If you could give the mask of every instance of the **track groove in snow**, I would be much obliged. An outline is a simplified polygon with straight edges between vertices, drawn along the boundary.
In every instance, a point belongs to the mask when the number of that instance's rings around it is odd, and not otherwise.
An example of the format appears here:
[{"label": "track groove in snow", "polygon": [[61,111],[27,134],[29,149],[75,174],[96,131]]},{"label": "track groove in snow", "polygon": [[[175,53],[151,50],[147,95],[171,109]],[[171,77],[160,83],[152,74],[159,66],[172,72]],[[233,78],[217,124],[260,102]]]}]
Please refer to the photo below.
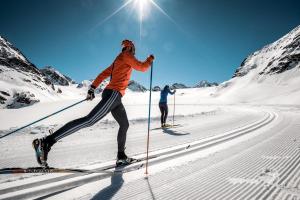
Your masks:
[{"label": "track groove in snow", "polygon": [[[110,197],[114,199],[154,199],[171,199],[218,199],[223,200],[230,199],[264,199],[268,200],[273,199],[279,200],[284,199],[299,199],[300,195],[299,174],[299,164],[300,160],[299,151],[299,141],[298,131],[294,129],[294,122],[300,119],[300,115],[296,120],[290,117],[280,116],[273,125],[259,130],[264,133],[255,138],[251,142],[245,141],[249,147],[237,154],[233,154],[228,158],[202,169],[198,169],[201,159],[197,160],[187,165],[161,172],[150,176],[147,180],[141,179],[122,185],[115,191],[111,191]],[[102,199],[109,196],[101,189],[98,194],[93,193],[81,199],[87,199],[93,197]],[[76,190],[80,191],[84,188],[92,187],[93,183],[86,186],[82,186]],[[67,193],[56,197],[67,197]]]},{"label": "track groove in snow", "polygon": [[[270,123],[275,119],[275,115],[272,113],[266,113],[265,117],[261,120],[259,120],[255,123],[240,128],[236,130],[229,131],[228,133],[223,134],[204,139],[200,141],[188,144],[190,147],[186,149],[187,144],[181,145],[179,147],[167,150],[164,152],[160,152],[156,154],[160,157],[150,160],[149,164],[152,165],[181,156],[189,154],[194,152],[203,150],[203,149],[218,145],[246,134],[256,130]],[[0,198],[6,199],[23,198],[28,198],[35,197],[40,195],[44,196],[49,194],[54,193],[84,184],[108,177],[107,175],[92,174],[88,175],[76,175],[73,177],[70,176],[65,179],[62,178],[56,179],[55,178],[49,182],[40,182],[39,186],[31,188],[32,185],[23,186],[23,188],[18,186],[18,191],[16,191],[16,188],[7,188],[0,193],[1,194]],[[155,151],[151,153],[155,156]],[[217,179],[214,181],[218,181]]]}]

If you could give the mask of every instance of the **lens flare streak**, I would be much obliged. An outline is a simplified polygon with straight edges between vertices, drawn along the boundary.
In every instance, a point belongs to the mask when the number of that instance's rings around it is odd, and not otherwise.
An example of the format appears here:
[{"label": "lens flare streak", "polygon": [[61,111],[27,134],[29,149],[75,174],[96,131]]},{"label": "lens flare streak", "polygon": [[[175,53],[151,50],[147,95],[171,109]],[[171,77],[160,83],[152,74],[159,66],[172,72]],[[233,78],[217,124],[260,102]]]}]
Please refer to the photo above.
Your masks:
[{"label": "lens flare streak", "polygon": [[156,8],[164,15],[173,23],[177,25],[175,21],[161,8],[158,4],[153,1],[155,0],[149,0],[152,5]]},{"label": "lens flare streak", "polygon": [[133,3],[133,0],[128,0],[130,1],[125,2],[122,6],[117,9],[103,20],[101,22],[96,25],[96,27],[101,26],[103,24],[118,13],[123,9],[128,6],[132,1]]},{"label": "lens flare streak", "polygon": [[109,15],[103,20],[95,26],[95,28],[99,27],[122,10],[131,4],[134,9],[136,9],[138,16],[139,26],[140,32],[139,36],[141,42],[142,36],[143,22],[146,18],[149,11],[151,5],[155,8],[171,21],[174,24],[178,27],[179,27],[175,21],[153,0],[127,0],[124,4]]}]

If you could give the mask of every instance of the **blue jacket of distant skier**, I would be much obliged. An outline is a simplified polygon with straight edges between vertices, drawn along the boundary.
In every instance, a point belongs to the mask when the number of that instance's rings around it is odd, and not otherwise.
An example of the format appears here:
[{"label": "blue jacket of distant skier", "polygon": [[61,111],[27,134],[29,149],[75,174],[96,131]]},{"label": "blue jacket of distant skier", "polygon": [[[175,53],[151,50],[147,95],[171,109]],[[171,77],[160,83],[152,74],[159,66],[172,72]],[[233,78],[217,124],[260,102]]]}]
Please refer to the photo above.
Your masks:
[{"label": "blue jacket of distant skier", "polygon": [[175,92],[176,91],[171,92],[169,88],[170,87],[166,87],[161,91],[160,95],[160,99],[159,103],[167,103],[167,98],[168,94],[169,94],[173,95]]}]

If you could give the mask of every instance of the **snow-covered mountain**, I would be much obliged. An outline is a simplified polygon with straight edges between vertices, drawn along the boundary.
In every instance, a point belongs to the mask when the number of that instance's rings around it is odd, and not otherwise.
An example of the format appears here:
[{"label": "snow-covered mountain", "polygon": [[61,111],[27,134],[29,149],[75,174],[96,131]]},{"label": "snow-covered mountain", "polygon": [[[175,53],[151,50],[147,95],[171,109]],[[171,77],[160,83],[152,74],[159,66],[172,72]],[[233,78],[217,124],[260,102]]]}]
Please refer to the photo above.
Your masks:
[{"label": "snow-covered mountain", "polygon": [[[144,86],[133,80],[130,80],[128,86],[128,90],[135,92],[144,92],[148,90],[144,87]],[[77,88],[85,88],[87,91],[91,84],[92,84],[93,80],[85,80],[83,81],[77,85]],[[108,85],[109,81],[109,79],[106,79],[101,83],[95,91],[95,93],[99,93],[103,91],[106,86]]]},{"label": "snow-covered mountain", "polygon": [[128,85],[128,89],[135,92],[144,92],[148,90],[142,85],[133,80],[130,80]]},{"label": "snow-covered mountain", "polygon": [[32,63],[16,48],[9,42],[7,40],[0,36],[0,108],[18,108],[34,104],[34,103],[42,101],[50,101],[62,99],[78,98],[86,95],[86,91],[77,90],[73,83],[72,79],[62,74],[51,66],[40,70]]},{"label": "snow-covered mountain", "polygon": [[50,86],[51,82],[47,79],[44,76],[35,65],[30,62],[23,54],[8,41],[2,37],[0,37],[0,101],[0,107],[15,108],[21,107],[35,103],[40,101],[39,96],[45,95],[45,98],[54,92]]},{"label": "snow-covered mountain", "polygon": [[[82,88],[86,90],[86,92],[89,88],[93,81],[94,80],[85,80],[83,81],[77,85],[77,88]],[[104,88],[108,85],[109,81],[108,79],[107,79],[103,81],[98,87],[95,91],[96,94],[98,94],[104,90]]]},{"label": "snow-covered mountain", "polygon": [[174,89],[182,89],[189,88],[187,86],[182,83],[176,83],[172,84],[173,85],[169,88]]},{"label": "snow-covered mountain", "polygon": [[4,38],[0,36],[0,61],[1,65],[4,65],[13,68],[23,69],[27,71],[30,71],[34,73],[39,73],[38,69],[31,63],[30,63],[24,55],[16,48],[9,42]]},{"label": "snow-covered mountain", "polygon": [[152,91],[161,91],[161,88],[158,86],[154,86],[152,89]]},{"label": "snow-covered mountain", "polygon": [[243,61],[241,65],[236,71],[232,77],[238,77],[243,76],[249,73],[253,69],[258,68],[259,75],[276,74],[282,73],[288,70],[290,70],[296,67],[299,67],[300,55],[300,26],[299,26],[293,30],[289,33],[277,41],[271,44],[266,46],[260,50],[255,52],[249,56]]},{"label": "snow-covered mountain", "polygon": [[50,66],[48,66],[39,70],[43,73],[43,74],[49,81],[55,85],[68,86],[75,83],[72,79],[67,76],[62,74],[57,70],[54,68]]},{"label": "snow-covered mountain", "polygon": [[240,65],[235,72],[232,79],[223,83],[219,86],[215,96],[224,96],[230,101],[248,102],[281,103],[298,103],[300,100],[300,25],[278,40],[249,55]]},{"label": "snow-covered mountain", "polygon": [[200,81],[196,86],[195,84],[195,88],[200,88],[207,87],[218,86],[218,83],[214,82],[210,82],[206,80],[204,80]]}]

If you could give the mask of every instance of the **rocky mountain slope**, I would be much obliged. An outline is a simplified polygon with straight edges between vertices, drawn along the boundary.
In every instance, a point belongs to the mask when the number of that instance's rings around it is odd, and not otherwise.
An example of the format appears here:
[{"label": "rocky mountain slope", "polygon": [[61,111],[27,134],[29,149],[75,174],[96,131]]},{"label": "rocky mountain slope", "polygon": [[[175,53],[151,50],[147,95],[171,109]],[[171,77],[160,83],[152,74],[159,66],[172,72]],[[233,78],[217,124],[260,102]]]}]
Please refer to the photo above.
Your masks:
[{"label": "rocky mountain slope", "polygon": [[206,80],[204,80],[200,81],[196,86],[195,84],[195,88],[202,88],[207,87],[218,86],[218,83],[214,82],[210,82]]},{"label": "rocky mountain slope", "polygon": [[264,47],[260,50],[255,52],[247,57],[241,64],[232,77],[239,77],[243,76],[247,74],[252,70],[258,68],[259,75],[266,75],[279,74],[292,69],[299,66],[300,56],[300,26],[299,26],[293,30],[289,33],[281,38],[277,41],[271,44]]},{"label": "rocky mountain slope", "polygon": [[175,83],[171,85],[170,88],[173,89],[183,89],[188,88],[185,84],[181,83]]},{"label": "rocky mountain slope", "polygon": [[35,103],[40,101],[37,94],[41,94],[45,95],[53,93],[51,86],[51,82],[45,77],[37,67],[33,64],[16,48],[12,44],[2,37],[0,37],[0,107],[15,108],[21,107]]},{"label": "rocky mountain slope", "polygon": [[264,102],[273,104],[278,103],[288,104],[293,103],[299,103],[300,99],[300,25],[278,40],[271,44],[267,45],[261,49],[253,53],[246,58],[237,69],[231,79],[221,84],[214,95],[216,97],[226,97],[227,101],[234,102],[255,103]]},{"label": "rocky mountain slope", "polygon": [[47,67],[40,69],[40,70],[45,77],[52,83],[55,85],[68,86],[75,83],[72,79],[67,76],[62,74],[57,70],[54,68],[50,66],[47,66]]},{"label": "rocky mountain slope", "polygon": [[142,85],[133,80],[130,80],[128,85],[128,89],[135,92],[144,92],[148,90]]}]

